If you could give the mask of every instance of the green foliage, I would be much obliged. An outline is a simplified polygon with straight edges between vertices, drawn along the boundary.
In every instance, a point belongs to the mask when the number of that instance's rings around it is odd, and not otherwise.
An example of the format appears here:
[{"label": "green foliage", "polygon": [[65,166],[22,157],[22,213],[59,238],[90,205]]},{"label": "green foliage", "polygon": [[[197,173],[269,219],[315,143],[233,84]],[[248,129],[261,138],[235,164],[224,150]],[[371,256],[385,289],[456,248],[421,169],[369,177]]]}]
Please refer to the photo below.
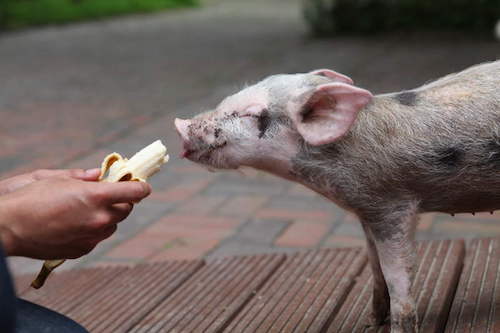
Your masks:
[{"label": "green foliage", "polygon": [[495,0],[304,0],[304,16],[315,32],[321,35],[336,33],[370,33],[383,31],[408,30],[435,30],[439,29],[450,30],[485,31],[491,32],[496,22],[500,17],[500,0]]},{"label": "green foliage", "polygon": [[57,24],[88,19],[96,19],[116,15],[131,13],[159,11],[163,9],[197,5],[199,0],[0,0],[0,27],[7,28],[16,28],[34,25],[53,24]]}]

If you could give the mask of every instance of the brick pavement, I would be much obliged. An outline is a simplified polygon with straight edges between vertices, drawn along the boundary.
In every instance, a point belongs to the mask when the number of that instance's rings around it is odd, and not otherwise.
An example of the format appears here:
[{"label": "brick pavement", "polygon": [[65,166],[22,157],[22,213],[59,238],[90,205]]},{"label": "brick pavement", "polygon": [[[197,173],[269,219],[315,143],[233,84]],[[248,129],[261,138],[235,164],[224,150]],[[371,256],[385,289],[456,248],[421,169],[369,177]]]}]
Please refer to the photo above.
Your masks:
[{"label": "brick pavement", "polygon": [[[494,42],[459,36],[410,36],[340,37],[333,40],[309,39],[298,13],[298,1],[246,1],[212,0],[202,8],[7,34],[0,36],[0,113],[3,117],[0,126],[0,169],[2,177],[39,167],[96,167],[107,153],[116,151],[128,156],[159,137],[167,144],[172,155],[171,162],[153,180],[154,193],[137,207],[127,221],[121,223],[116,234],[102,243],[88,256],[67,263],[62,267],[126,264],[148,261],[290,251],[309,248],[364,245],[361,228],[356,219],[305,188],[256,171],[213,173],[176,157],[180,146],[171,122],[177,116],[189,116],[208,108],[246,82],[252,82],[270,73],[303,71],[323,67],[331,67],[352,76],[358,84],[376,92],[408,88],[479,62],[499,58],[500,46]],[[425,239],[490,236],[500,235],[499,215],[484,214],[448,216],[440,214],[424,214],[418,229],[418,238]],[[37,270],[40,262],[15,257],[10,263],[15,273]]]}]

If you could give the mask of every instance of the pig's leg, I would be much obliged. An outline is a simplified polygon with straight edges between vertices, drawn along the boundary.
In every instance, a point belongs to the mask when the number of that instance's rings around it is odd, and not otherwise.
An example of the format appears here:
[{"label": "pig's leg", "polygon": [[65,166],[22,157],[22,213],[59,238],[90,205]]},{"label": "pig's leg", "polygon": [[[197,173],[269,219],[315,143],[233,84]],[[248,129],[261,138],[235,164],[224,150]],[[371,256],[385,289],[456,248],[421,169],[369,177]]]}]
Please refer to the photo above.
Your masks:
[{"label": "pig's leg", "polygon": [[370,229],[366,223],[362,223],[367,241],[367,254],[371,268],[373,277],[372,313],[372,322],[369,324],[376,325],[382,325],[387,318],[388,312],[390,308],[390,300],[387,285],[382,272],[374,239]]},{"label": "pig's leg", "polygon": [[388,287],[390,298],[391,322],[391,333],[410,333],[417,332],[417,315],[415,309],[415,302],[412,293],[412,284],[414,272],[416,248],[414,237],[414,231],[416,223],[416,216],[413,212],[409,211],[398,213],[392,211],[388,216],[370,224],[369,227],[372,233],[375,243],[380,261],[381,268]]}]

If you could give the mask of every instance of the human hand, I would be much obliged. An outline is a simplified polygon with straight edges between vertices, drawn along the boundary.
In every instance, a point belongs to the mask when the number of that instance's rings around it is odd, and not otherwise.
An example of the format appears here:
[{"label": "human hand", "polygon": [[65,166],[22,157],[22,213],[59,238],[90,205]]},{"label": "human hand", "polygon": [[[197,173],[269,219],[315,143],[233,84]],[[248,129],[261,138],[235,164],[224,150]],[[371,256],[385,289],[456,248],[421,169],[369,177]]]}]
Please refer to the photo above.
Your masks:
[{"label": "human hand", "polygon": [[101,241],[112,235],[117,228],[116,224],[126,218],[130,214],[134,202],[138,202],[151,193],[151,188],[148,184],[141,182],[127,182],[111,183],[82,181],[67,177],[49,177],[24,186],[0,197],[0,236],[7,255],[23,256],[40,259],[70,259],[77,258],[88,253]]},{"label": "human hand", "polygon": [[97,181],[100,174],[100,169],[91,169],[87,170],[79,169],[63,169],[55,170],[42,169],[19,175],[5,179],[0,181],[0,195],[6,194],[39,180],[55,177],[68,177],[88,181]]}]

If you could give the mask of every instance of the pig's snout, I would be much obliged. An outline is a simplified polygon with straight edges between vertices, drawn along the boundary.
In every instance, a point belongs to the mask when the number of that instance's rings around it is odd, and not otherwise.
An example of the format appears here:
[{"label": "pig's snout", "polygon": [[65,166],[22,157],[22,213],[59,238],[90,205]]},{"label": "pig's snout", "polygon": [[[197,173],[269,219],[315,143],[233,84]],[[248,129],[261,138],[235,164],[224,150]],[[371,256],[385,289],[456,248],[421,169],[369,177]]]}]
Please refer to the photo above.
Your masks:
[{"label": "pig's snout", "polygon": [[189,125],[191,124],[191,121],[178,118],[176,118],[175,121],[175,126],[178,133],[181,137],[183,140],[187,140],[188,138]]},{"label": "pig's snout", "polygon": [[175,121],[175,125],[177,132],[182,140],[183,145],[182,149],[181,154],[180,153],[181,158],[186,158],[194,151],[191,147],[191,142],[189,136],[189,127],[192,121],[188,120],[184,120],[176,117]]}]

